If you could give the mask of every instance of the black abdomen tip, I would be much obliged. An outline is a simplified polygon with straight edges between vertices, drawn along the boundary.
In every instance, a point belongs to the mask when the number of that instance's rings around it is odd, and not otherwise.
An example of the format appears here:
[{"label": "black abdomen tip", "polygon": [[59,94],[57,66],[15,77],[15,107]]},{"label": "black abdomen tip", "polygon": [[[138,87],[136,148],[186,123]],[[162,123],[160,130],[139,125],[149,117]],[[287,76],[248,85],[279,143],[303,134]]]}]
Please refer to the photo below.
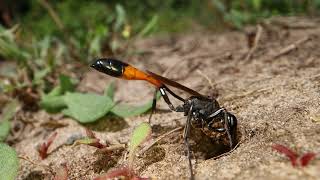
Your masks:
[{"label": "black abdomen tip", "polygon": [[116,59],[110,58],[98,58],[94,60],[93,61],[89,66],[95,69],[100,72],[107,74],[111,76],[117,77],[122,76],[125,67],[129,65],[128,64]]}]

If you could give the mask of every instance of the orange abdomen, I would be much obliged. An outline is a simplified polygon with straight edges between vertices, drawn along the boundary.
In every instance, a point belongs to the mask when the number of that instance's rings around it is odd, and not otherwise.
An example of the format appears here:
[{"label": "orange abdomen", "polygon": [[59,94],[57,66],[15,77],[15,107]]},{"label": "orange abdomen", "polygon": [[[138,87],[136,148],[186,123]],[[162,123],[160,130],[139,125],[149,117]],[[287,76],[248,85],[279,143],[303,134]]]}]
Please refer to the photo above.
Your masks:
[{"label": "orange abdomen", "polygon": [[162,82],[158,80],[146,73],[133,67],[130,65],[129,65],[125,67],[122,75],[121,78],[129,80],[144,80],[149,82],[157,87],[161,87],[163,84]]}]

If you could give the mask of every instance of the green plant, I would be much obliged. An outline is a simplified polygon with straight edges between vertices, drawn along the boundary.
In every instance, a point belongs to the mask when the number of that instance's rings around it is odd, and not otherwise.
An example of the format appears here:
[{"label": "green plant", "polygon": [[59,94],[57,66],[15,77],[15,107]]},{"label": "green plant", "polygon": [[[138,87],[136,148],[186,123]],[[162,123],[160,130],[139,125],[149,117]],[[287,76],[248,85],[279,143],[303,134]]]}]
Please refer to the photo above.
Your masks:
[{"label": "green plant", "polygon": [[150,136],[152,132],[152,130],[150,124],[146,123],[142,123],[136,127],[133,132],[131,137],[130,142],[128,149],[129,153],[128,158],[128,166],[126,167],[118,168],[114,170],[95,178],[95,180],[103,180],[107,179],[118,178],[132,180],[146,180],[150,178],[143,178],[138,176],[134,171],[134,158],[137,150],[139,146],[145,142]]},{"label": "green plant", "polygon": [[[55,88],[48,94],[42,96],[41,106],[49,112],[58,112],[62,111],[65,115],[69,116],[82,123],[88,123],[96,121],[109,113],[113,114],[119,117],[125,118],[127,117],[139,115],[144,113],[151,109],[152,105],[152,100],[143,105],[139,106],[129,106],[125,104],[119,103],[115,103],[113,99],[115,88],[114,90],[114,85],[112,82],[106,89],[104,95],[101,95],[89,93],[84,93],[74,92],[74,91],[71,79],[67,78],[65,75],[60,78],[60,84]],[[158,99],[160,98],[160,94],[158,94]]]},{"label": "green plant", "polygon": [[128,160],[128,165],[129,169],[135,169],[133,168],[134,164],[134,159],[137,148],[149,138],[152,132],[152,130],[150,124],[146,123],[142,123],[137,127],[135,128],[133,132],[131,137],[129,146],[128,151],[129,151]]},{"label": "green plant", "polygon": [[19,105],[18,101],[17,100],[13,100],[5,106],[2,111],[2,114],[0,118],[0,142],[4,141],[9,133],[10,131],[11,125],[10,121],[15,114]]},{"label": "green plant", "polygon": [[19,162],[18,159],[17,154],[14,149],[7,145],[3,143],[0,143],[0,175],[1,175],[0,179],[7,180],[14,180],[17,175],[18,170],[19,166]]}]

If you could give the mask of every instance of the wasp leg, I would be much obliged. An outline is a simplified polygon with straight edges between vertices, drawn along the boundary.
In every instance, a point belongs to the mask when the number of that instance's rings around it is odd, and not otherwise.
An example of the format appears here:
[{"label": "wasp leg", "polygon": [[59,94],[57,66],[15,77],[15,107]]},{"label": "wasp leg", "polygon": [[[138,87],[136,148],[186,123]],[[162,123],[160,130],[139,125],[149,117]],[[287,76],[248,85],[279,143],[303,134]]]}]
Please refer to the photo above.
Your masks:
[{"label": "wasp leg", "polygon": [[230,149],[232,149],[233,145],[233,138],[230,131],[230,128],[228,120],[228,113],[226,109],[225,108],[221,108],[209,116],[209,118],[212,118],[220,114],[221,113],[223,113],[224,117],[224,128],[212,128],[211,125],[215,122],[213,121],[209,122],[208,124],[208,128],[218,132],[226,132],[229,140]]},{"label": "wasp leg", "polygon": [[165,101],[168,105],[171,110],[176,112],[180,112],[180,110],[179,110],[175,107],[174,106],[169,99],[168,94],[167,96],[166,90],[168,90],[168,87],[167,89],[164,85],[164,87],[160,87],[159,90],[160,92],[162,97],[163,97]]},{"label": "wasp leg", "polygon": [[225,108],[221,108],[219,109],[209,116],[208,118],[211,118],[216,116],[222,112],[226,111],[226,109]]},{"label": "wasp leg", "polygon": [[164,85],[164,88],[174,97],[178,99],[183,102],[186,100],[176,94],[167,87]]},{"label": "wasp leg", "polygon": [[152,116],[154,113],[156,109],[157,94],[158,90],[157,88],[154,93],[152,104],[152,108],[149,116],[149,121],[148,119],[149,124],[151,124],[151,120]]},{"label": "wasp leg", "polygon": [[226,110],[222,111],[224,112],[224,121],[225,119],[224,124],[224,128],[226,129],[227,135],[229,139],[230,150],[232,150],[233,146],[233,139],[231,135],[230,128],[228,120],[228,114]]},{"label": "wasp leg", "polygon": [[184,131],[184,142],[187,149],[187,154],[189,166],[190,175],[190,179],[193,180],[194,180],[193,168],[192,167],[190,151],[190,147],[188,139],[189,137],[190,127],[192,115],[192,111],[193,107],[191,104],[191,106],[188,113],[187,120]]},{"label": "wasp leg", "polygon": [[[207,128],[214,131],[219,132],[224,132],[227,130],[223,127],[224,128],[213,128],[212,125],[214,122],[213,120],[211,121],[207,124]],[[224,111],[227,111],[223,108],[221,108],[219,109],[209,116],[208,119],[211,118],[215,117]]]}]

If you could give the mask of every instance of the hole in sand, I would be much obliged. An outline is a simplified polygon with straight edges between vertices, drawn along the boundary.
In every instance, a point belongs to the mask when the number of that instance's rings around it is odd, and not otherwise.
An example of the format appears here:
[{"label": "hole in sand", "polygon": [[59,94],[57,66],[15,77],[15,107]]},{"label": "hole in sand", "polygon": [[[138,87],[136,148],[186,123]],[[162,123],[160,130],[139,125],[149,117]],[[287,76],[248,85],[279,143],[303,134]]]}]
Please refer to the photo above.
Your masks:
[{"label": "hole in sand", "polygon": [[[230,151],[229,142],[227,135],[224,133],[218,133],[216,138],[212,138],[206,135],[199,129],[191,128],[190,135],[190,144],[192,153],[194,154],[197,159],[208,159],[216,157],[220,155],[229,151]],[[239,139],[241,139],[241,136],[239,131],[237,131],[237,138],[235,144],[236,145],[237,144]]]}]

